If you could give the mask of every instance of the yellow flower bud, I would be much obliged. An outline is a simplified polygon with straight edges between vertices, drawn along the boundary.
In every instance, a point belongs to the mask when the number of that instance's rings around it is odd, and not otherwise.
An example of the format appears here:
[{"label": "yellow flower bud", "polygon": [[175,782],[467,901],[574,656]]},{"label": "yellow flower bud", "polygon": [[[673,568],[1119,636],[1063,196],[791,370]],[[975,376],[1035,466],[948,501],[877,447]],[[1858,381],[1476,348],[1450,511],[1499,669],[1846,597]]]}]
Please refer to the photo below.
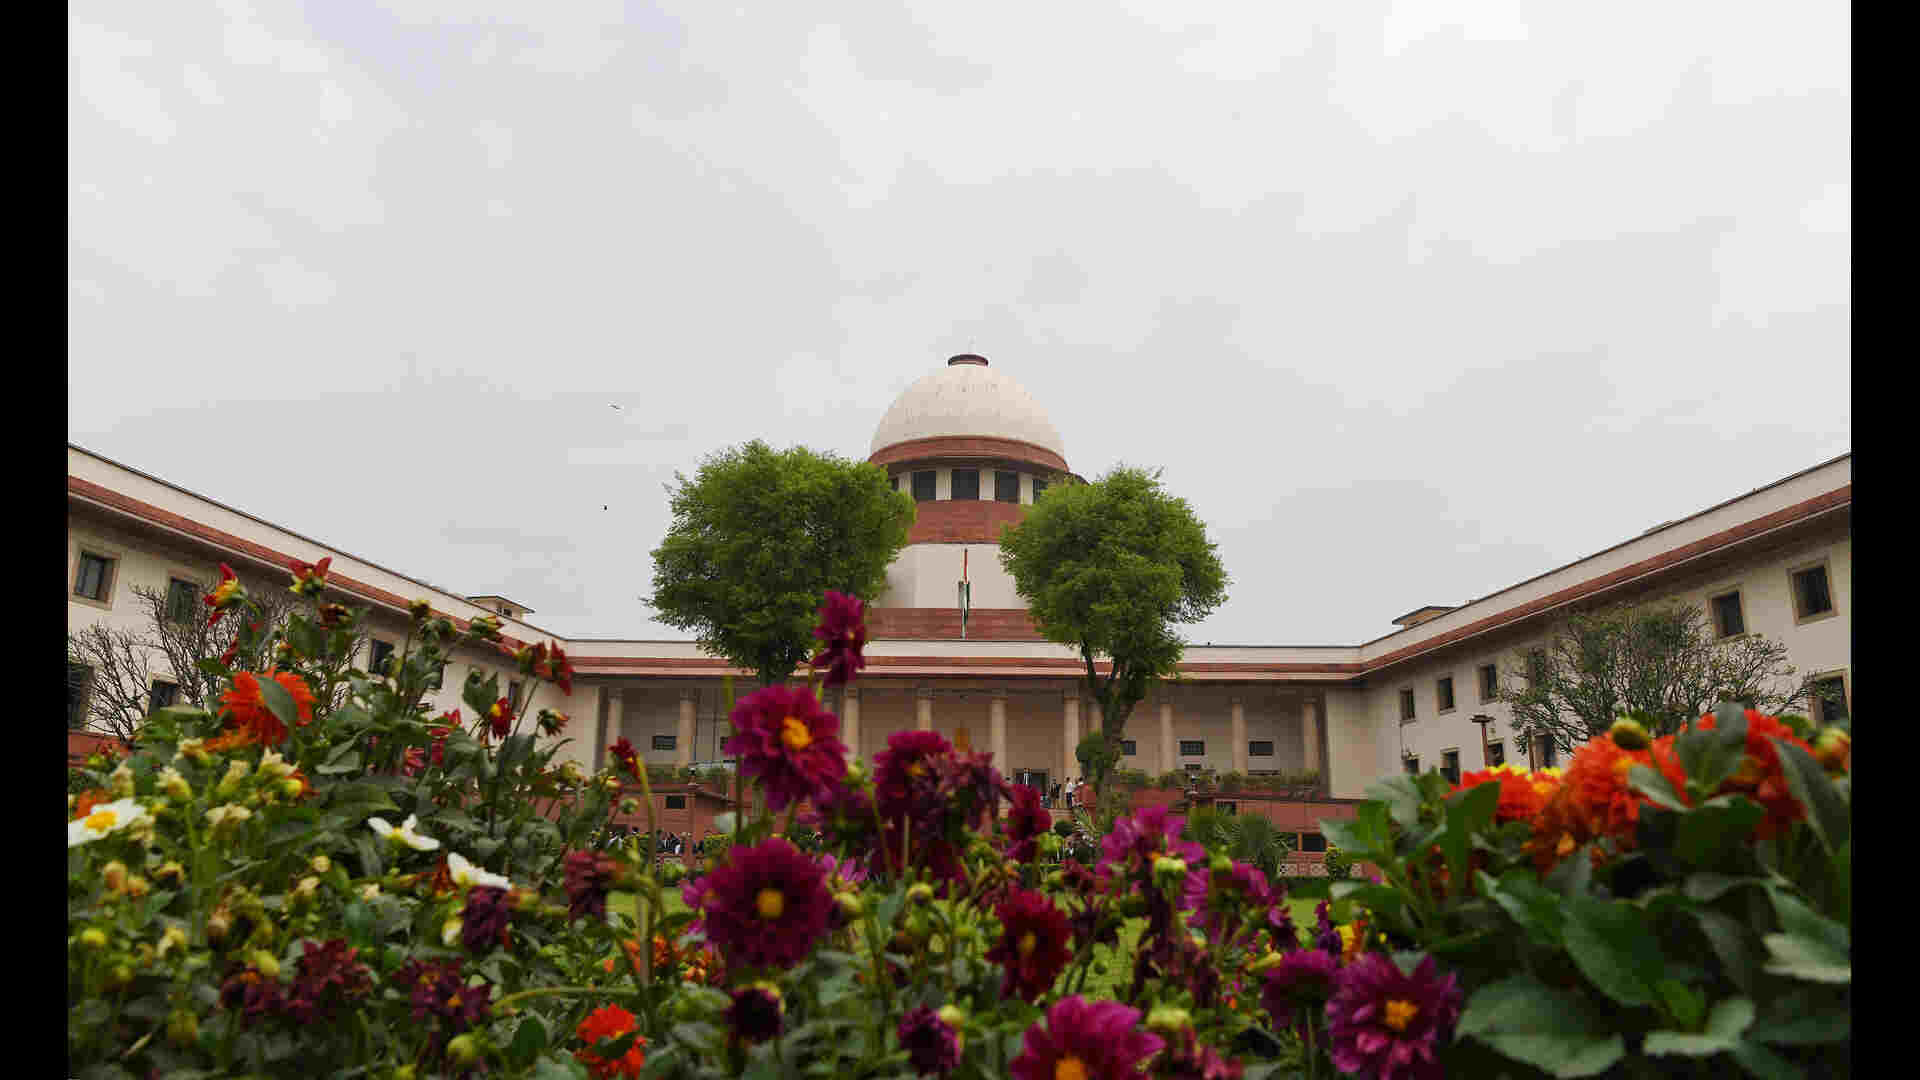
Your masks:
[{"label": "yellow flower bud", "polygon": [[183,1009],[172,1012],[168,1018],[166,1034],[168,1041],[177,1047],[188,1048],[197,1043],[199,1035],[197,1017],[190,1011]]},{"label": "yellow flower bud", "polygon": [[1192,1026],[1192,1016],[1186,1009],[1166,1006],[1156,1006],[1150,1011],[1145,1024],[1148,1030],[1171,1034],[1186,1030]]},{"label": "yellow flower bud", "polygon": [[253,966],[268,978],[278,978],[281,970],[278,960],[270,953],[264,950],[255,950],[252,954],[251,958]]},{"label": "yellow flower bud", "polygon": [[1651,740],[1644,726],[1637,721],[1623,716],[1616,720],[1609,729],[1610,738],[1617,746],[1630,751],[1645,750],[1650,744]]},{"label": "yellow flower bud", "polygon": [[322,875],[330,872],[332,865],[328,856],[323,854],[314,856],[310,863],[310,867],[314,873]]},{"label": "yellow flower bud", "polygon": [[108,890],[115,895],[125,891],[128,871],[124,863],[114,860],[105,865],[101,872],[103,880]]},{"label": "yellow flower bud", "polygon": [[151,885],[145,877],[136,875],[128,878],[126,884],[126,890],[129,896],[136,899],[146,897],[151,891]]},{"label": "yellow flower bud", "polygon": [[186,932],[178,927],[169,927],[162,934],[157,951],[157,957],[164,958],[172,949],[185,947],[187,940]]},{"label": "yellow flower bud", "polygon": [[105,947],[109,940],[104,932],[96,928],[89,927],[81,932],[78,936],[80,944],[84,947],[97,950]]},{"label": "yellow flower bud", "polygon": [[908,890],[906,895],[908,902],[916,904],[927,904],[933,899],[933,889],[929,884],[922,882],[913,884]]}]

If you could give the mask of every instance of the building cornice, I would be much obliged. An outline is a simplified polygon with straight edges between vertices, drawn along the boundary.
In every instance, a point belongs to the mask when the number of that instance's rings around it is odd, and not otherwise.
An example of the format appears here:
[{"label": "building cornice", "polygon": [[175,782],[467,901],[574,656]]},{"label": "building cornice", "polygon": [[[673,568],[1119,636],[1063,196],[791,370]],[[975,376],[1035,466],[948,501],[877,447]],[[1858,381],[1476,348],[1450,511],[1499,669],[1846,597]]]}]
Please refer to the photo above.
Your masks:
[{"label": "building cornice", "polygon": [[881,466],[946,460],[983,461],[1003,460],[1072,475],[1064,458],[1050,449],[1030,442],[999,437],[977,436],[937,436],[901,441],[876,450],[868,459],[869,463]]}]

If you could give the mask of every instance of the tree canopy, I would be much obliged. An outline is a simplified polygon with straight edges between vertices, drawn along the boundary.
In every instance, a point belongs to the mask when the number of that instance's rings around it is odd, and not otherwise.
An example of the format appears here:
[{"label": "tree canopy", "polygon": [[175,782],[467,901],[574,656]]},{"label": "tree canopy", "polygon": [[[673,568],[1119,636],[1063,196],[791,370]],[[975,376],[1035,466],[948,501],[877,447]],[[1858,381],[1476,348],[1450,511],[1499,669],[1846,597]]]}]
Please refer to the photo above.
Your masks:
[{"label": "tree canopy", "polygon": [[[1097,791],[1116,759],[1127,718],[1155,681],[1174,673],[1185,646],[1175,627],[1203,619],[1223,602],[1229,580],[1212,541],[1186,501],[1164,491],[1157,473],[1120,465],[1094,483],[1055,485],[1027,511],[1023,522],[1003,532],[1000,557],[1038,629],[1049,640],[1076,648],[1084,659],[1088,693],[1100,707],[1107,754],[1085,756]],[[1104,678],[1095,665],[1102,658],[1112,663]]]},{"label": "tree canopy", "polygon": [[649,602],[666,624],[695,634],[701,648],[757,672],[764,686],[784,679],[813,653],[811,632],[825,592],[831,588],[870,601],[884,588],[886,568],[905,544],[915,512],[910,496],[892,490],[882,468],[799,447],[777,452],[758,440],[709,456],[691,480],[679,473],[670,491],[673,520],[661,545],[653,551],[653,592]]},{"label": "tree canopy", "polygon": [[1503,679],[1499,699],[1510,706],[1515,734],[1524,739],[1545,737],[1567,752],[1593,736],[1605,733],[1618,716],[1634,712],[1654,721],[1648,727],[1653,735],[1672,734],[1722,701],[1736,701],[1770,713],[1806,702],[1811,684],[1793,682],[1785,645],[1754,633],[1716,640],[1702,609],[1688,603],[1669,602],[1641,607],[1621,606],[1569,615],[1552,626],[1546,646],[1524,653]]}]

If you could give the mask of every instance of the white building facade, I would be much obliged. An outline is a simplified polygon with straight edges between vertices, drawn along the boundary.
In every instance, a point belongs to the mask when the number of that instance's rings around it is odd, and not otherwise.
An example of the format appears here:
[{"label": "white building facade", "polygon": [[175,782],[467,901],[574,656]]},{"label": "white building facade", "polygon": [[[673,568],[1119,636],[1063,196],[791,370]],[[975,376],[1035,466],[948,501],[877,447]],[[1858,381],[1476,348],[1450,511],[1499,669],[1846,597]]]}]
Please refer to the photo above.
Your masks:
[{"label": "white building facade", "polygon": [[[1527,649],[1543,644],[1549,622],[1575,605],[1682,598],[1707,606],[1721,632],[1761,634],[1783,642],[1798,672],[1834,680],[1851,708],[1851,458],[1849,453],[1461,606],[1418,608],[1387,636],[1353,646],[1188,647],[1179,675],[1140,704],[1128,723],[1123,767],[1153,773],[1199,770],[1253,774],[1318,770],[1332,798],[1358,798],[1374,780],[1413,765],[1469,771],[1497,761],[1538,761],[1542,748],[1519,748],[1487,677],[1505,678]],[[1059,433],[1026,391],[980,357],[965,354],[909,387],[880,420],[868,457],[916,500],[918,519],[871,609],[867,668],[856,685],[828,702],[842,717],[845,741],[869,759],[898,729],[934,730],[972,750],[991,750],[1002,772],[1041,784],[1077,776],[1074,746],[1100,721],[1097,707],[1081,698],[1082,665],[1075,651],[1040,639],[997,558],[997,536],[1052,485],[1076,482]],[[536,703],[565,710],[573,718],[571,754],[588,767],[622,735],[655,764],[718,761],[725,732],[725,679],[752,677],[686,642],[558,638],[526,620],[531,610],[498,596],[456,596],[69,445],[69,629],[101,621],[133,627],[145,618],[129,590],[217,578],[222,561],[258,580],[284,585],[288,561],[332,558],[330,584],[343,602],[372,608],[374,637],[390,644],[404,634],[407,604],[420,597],[459,623],[483,613],[505,615],[503,633],[524,642],[560,641],[576,665],[576,691],[563,702],[548,689]],[[460,656],[432,707],[454,709],[467,667],[518,679],[496,655]],[[971,589],[963,634],[958,582],[964,572]]]}]

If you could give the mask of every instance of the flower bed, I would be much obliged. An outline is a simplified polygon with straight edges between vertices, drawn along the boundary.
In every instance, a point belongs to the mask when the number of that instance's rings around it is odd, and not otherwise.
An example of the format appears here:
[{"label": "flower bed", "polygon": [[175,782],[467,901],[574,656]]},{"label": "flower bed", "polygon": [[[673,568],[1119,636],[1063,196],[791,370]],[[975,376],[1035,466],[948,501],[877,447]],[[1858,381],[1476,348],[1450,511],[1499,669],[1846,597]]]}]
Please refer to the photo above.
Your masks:
[{"label": "flower bed", "polygon": [[[817,694],[773,687],[735,702],[727,747],[759,811],[721,813],[708,852],[657,864],[636,845],[588,847],[616,817],[658,827],[651,779],[623,738],[595,777],[553,762],[568,719],[550,708],[518,716],[490,679],[469,678],[461,696],[474,715],[428,716],[417,703],[444,675],[453,648],[498,642],[498,623],[483,617],[461,632],[419,603],[406,649],[379,677],[347,664],[358,614],[325,602],[325,565],[295,564],[292,589],[314,605],[270,639],[250,630],[210,674],[222,681],[221,710],[159,709],[124,762],[91,757],[69,802],[69,1049],[74,1075],[657,1077],[817,1076],[1264,1077],[1284,1068],[1398,1074],[1520,1072],[1518,1063],[1581,1076],[1629,1056],[1650,1063],[1720,1054],[1748,1069],[1822,1063],[1847,976],[1844,858],[1847,790],[1745,717],[1647,751],[1582,750],[1564,778],[1473,776],[1456,792],[1435,776],[1392,781],[1350,821],[1322,824],[1344,853],[1380,870],[1382,882],[1338,882],[1310,928],[1295,928],[1283,887],[1250,866],[1182,839],[1182,820],[1153,805],[1119,820],[1107,837],[1057,836],[1037,794],[931,732],[896,732],[869,772],[851,763]],[[829,686],[852,680],[862,663],[859,602],[829,593],[814,664]],[[535,683],[568,694],[572,668],[557,646],[520,646],[507,652]],[[230,580],[208,599],[216,617],[249,618],[252,601]],[[1088,981],[1128,932],[1107,999],[1090,998]],[[1779,1039],[1792,1009],[1814,1019],[1797,1044]],[[1666,935],[1674,919],[1704,928],[1706,947]],[[632,896],[632,913],[608,910],[613,889]]]}]

